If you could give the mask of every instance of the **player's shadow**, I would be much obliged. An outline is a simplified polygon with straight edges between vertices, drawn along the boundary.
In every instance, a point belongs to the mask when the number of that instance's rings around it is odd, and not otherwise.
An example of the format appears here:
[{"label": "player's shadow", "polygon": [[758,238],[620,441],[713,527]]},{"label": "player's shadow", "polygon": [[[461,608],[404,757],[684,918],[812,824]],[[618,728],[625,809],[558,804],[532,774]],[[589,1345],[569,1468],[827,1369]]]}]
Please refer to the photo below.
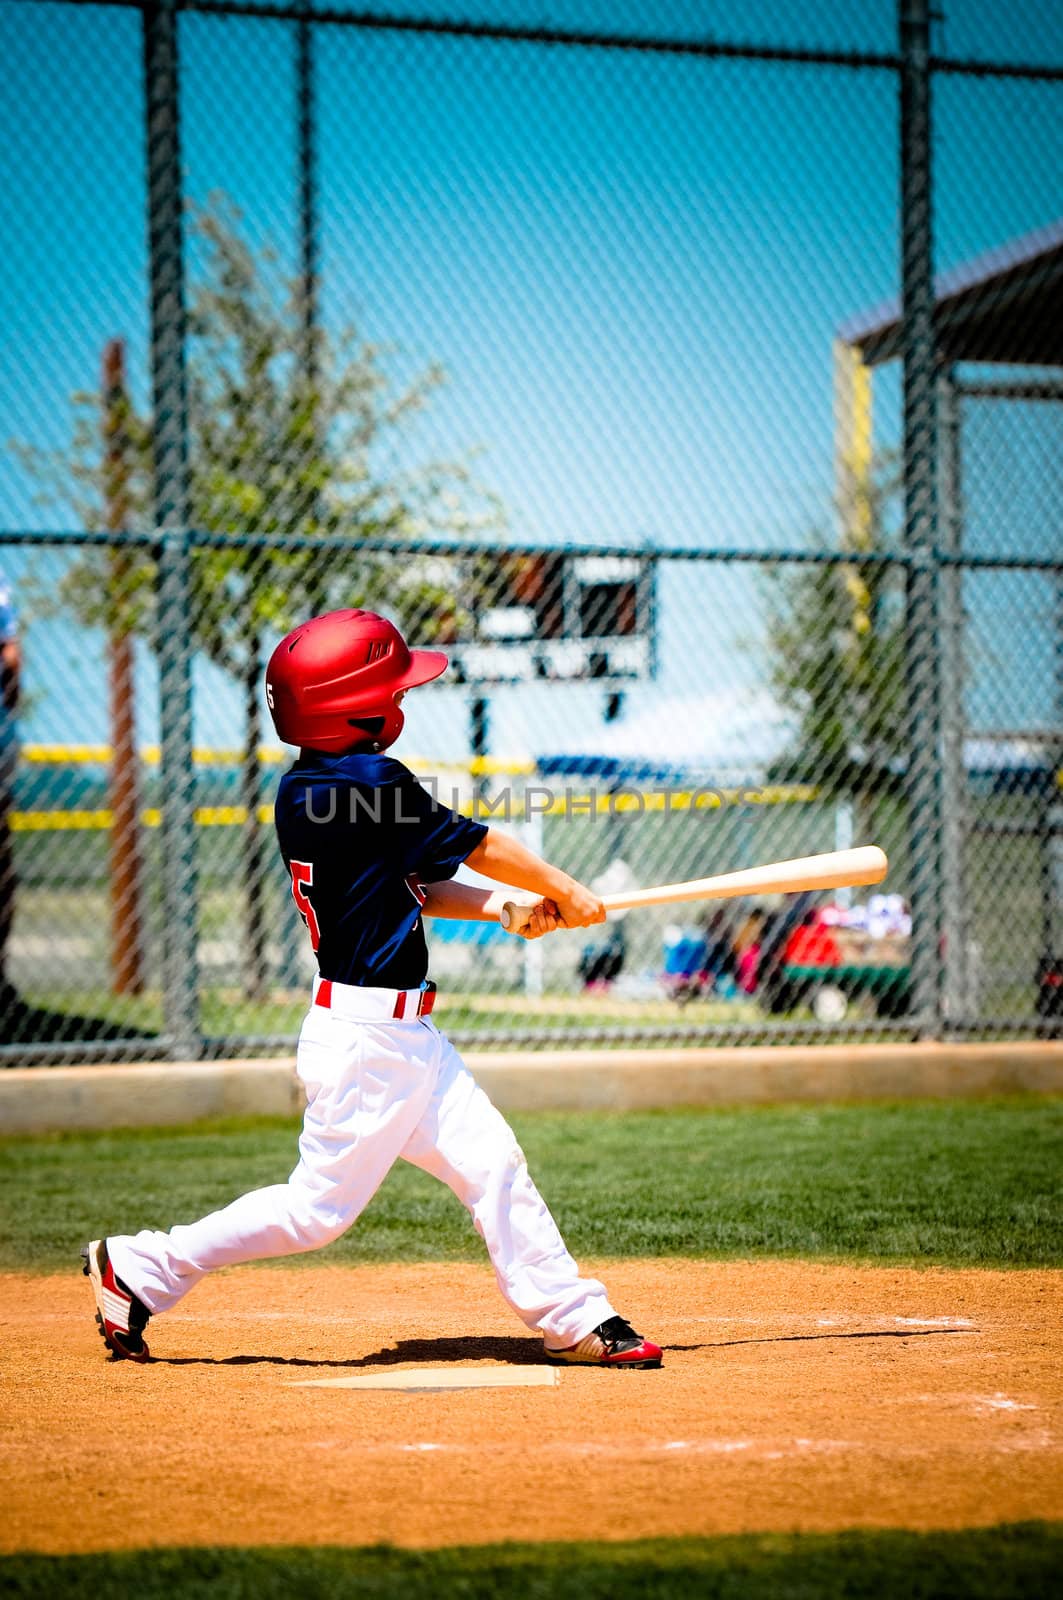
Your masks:
[{"label": "player's shadow", "polygon": [[751,1345],[832,1340],[905,1339],[979,1333],[979,1329],[971,1327],[944,1327],[940,1328],[917,1328],[780,1335],[715,1341],[684,1345],[674,1344],[666,1347],[673,1352],[686,1352]]},{"label": "player's shadow", "polygon": [[[154,1356],[151,1364],[176,1366],[195,1365],[246,1365],[267,1364],[298,1368],[340,1369],[354,1371],[412,1363],[440,1365],[479,1360],[520,1366],[541,1365],[544,1360],[540,1341],[516,1336],[486,1337],[461,1336],[404,1340],[366,1355],[348,1359],[270,1354],[241,1354],[226,1356]],[[784,1335],[664,1346],[666,1353],[686,1353],[737,1346],[829,1340],[903,1339],[977,1333],[977,1328],[944,1328],[882,1330]]]},{"label": "player's shadow", "polygon": [[447,1364],[477,1360],[516,1365],[541,1365],[543,1359],[541,1342],[517,1336],[487,1337],[461,1336],[424,1339],[399,1340],[396,1344],[361,1357],[344,1359],[268,1354],[241,1354],[223,1357],[205,1356],[154,1356],[151,1364],[180,1366],[189,1365],[235,1365],[272,1364],[292,1367],[335,1368],[353,1371],[411,1363]]}]

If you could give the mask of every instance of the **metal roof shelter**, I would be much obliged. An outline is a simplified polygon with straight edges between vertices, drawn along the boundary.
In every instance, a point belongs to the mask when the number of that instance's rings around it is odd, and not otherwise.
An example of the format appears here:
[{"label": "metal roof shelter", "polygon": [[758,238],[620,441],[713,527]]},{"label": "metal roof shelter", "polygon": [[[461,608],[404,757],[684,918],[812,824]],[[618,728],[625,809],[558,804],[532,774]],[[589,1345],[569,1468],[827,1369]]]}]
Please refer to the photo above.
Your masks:
[{"label": "metal roof shelter", "polygon": [[[965,723],[965,618],[962,567],[954,562],[964,550],[960,406],[964,399],[1063,401],[1063,375],[960,376],[958,364],[1043,368],[1063,367],[1063,217],[956,267],[935,280],[933,314],[938,410],[937,548],[953,562],[939,569],[938,629],[927,647],[939,651],[941,699],[943,917],[946,1015],[963,1016],[974,1012],[969,964],[970,930],[965,871],[969,834],[980,822],[971,809]],[[851,317],[839,327],[835,344],[836,487],[844,540],[856,549],[869,542],[871,532],[866,497],[858,492],[872,468],[871,369],[903,356],[904,328],[899,300],[894,300]],[[1026,827],[1040,840],[1043,941],[1046,956],[1053,957],[1063,935],[1063,790],[1050,780],[1040,812]],[[1058,773],[1060,740],[1050,736],[1040,764]],[[1057,649],[1063,662],[1063,586],[1057,578]]]},{"label": "metal roof shelter", "polygon": [[[1063,218],[1002,245],[940,276],[935,282],[935,333],[938,356],[944,361],[1046,366],[1063,366]],[[902,326],[899,301],[891,301],[850,318],[837,330],[844,344],[858,347],[863,364],[871,367],[900,357]]]}]

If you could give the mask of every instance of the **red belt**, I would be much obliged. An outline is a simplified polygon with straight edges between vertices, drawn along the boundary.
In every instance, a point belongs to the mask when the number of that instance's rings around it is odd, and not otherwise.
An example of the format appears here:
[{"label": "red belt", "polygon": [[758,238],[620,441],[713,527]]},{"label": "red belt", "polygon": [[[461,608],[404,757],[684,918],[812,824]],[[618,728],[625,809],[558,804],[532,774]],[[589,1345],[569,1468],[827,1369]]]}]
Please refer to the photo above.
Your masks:
[{"label": "red belt", "polygon": [[[416,1008],[410,1012],[411,1018],[430,1014],[434,1007],[436,997],[437,987],[433,981],[429,981],[419,992]],[[321,979],[314,997],[314,1003],[325,1008],[330,1008],[332,1001],[332,980]],[[392,1016],[398,1020],[406,1016],[408,994],[413,991],[401,990],[397,992]]]}]

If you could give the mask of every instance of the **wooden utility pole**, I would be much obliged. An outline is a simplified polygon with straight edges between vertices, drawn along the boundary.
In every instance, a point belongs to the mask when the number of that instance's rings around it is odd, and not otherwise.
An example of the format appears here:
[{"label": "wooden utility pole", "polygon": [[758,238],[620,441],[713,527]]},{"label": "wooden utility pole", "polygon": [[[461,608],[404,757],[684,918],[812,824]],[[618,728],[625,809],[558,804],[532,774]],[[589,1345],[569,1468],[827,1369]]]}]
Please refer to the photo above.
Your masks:
[{"label": "wooden utility pole", "polygon": [[[135,693],[132,625],[128,612],[132,566],[130,549],[116,543],[108,552],[112,601],[108,645],[109,671],[109,702],[112,754],[109,779],[109,805],[112,815],[110,838],[110,878],[112,949],[112,986],[115,994],[141,994],[143,987],[140,905],[140,858],[137,755],[135,740]],[[103,437],[106,529],[116,534],[128,531],[129,446],[127,427],[129,406],[125,380],[125,352],[123,340],[113,339],[106,345],[103,358]]]},{"label": "wooden utility pole", "polygon": [[251,623],[248,632],[248,654],[245,670],[245,747],[241,773],[241,799],[246,812],[243,840],[243,870],[246,895],[245,968],[245,993],[256,1002],[266,999],[269,991],[269,964],[265,916],[269,869],[266,851],[267,837],[258,813],[261,800],[260,748],[262,737],[262,717],[259,697],[264,671],[260,635]]}]

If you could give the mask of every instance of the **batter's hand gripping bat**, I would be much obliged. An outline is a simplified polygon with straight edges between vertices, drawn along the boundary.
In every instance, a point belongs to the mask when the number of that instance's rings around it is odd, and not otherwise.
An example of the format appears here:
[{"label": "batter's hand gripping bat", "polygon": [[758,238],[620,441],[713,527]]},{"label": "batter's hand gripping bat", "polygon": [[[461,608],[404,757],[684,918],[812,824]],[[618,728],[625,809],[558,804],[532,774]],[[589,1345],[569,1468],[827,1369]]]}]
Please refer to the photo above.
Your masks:
[{"label": "batter's hand gripping bat", "polygon": [[[866,846],[754,867],[708,878],[603,896],[606,912],[652,905],[806,891],[875,884],[882,881],[888,869],[888,861],[884,852],[876,846]],[[507,931],[517,933],[529,923],[534,903],[506,901],[500,912],[500,922]]]}]

